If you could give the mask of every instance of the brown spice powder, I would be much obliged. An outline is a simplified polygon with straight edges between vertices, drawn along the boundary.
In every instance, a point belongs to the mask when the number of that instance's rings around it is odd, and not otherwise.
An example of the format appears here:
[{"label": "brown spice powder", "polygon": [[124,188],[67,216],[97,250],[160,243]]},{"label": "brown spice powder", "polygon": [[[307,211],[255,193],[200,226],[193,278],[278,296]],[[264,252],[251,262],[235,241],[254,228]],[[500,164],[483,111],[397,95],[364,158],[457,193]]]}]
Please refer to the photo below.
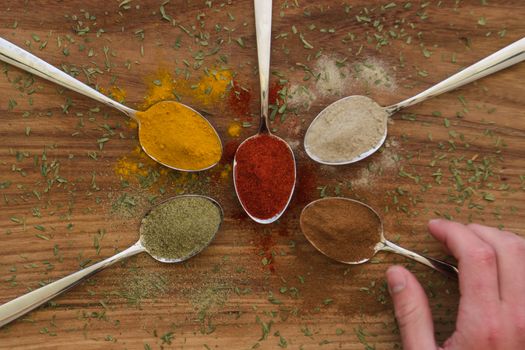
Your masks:
[{"label": "brown spice powder", "polygon": [[303,210],[300,220],[301,229],[305,236],[315,247],[326,255],[338,261],[345,262],[357,262],[372,257],[374,253],[374,246],[379,242],[381,233],[381,223],[379,217],[371,210],[358,202],[343,198],[325,198],[311,203]]}]

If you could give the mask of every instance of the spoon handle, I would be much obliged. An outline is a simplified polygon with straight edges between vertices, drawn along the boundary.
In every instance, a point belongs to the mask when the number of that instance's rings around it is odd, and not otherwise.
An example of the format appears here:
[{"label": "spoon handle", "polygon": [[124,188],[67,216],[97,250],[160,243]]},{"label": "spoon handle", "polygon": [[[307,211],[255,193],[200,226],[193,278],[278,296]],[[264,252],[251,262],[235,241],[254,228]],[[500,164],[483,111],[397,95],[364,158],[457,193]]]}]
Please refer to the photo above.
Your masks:
[{"label": "spoon handle", "polygon": [[416,253],[397,245],[387,240],[383,241],[383,247],[381,247],[381,250],[392,252],[403,256],[411,259],[436,270],[442,273],[448,277],[454,279],[458,279],[458,271],[457,267],[453,265],[440,260],[429,257],[424,256],[420,254]]},{"label": "spoon handle", "polygon": [[268,98],[269,88],[270,66],[271,44],[272,7],[272,0],[254,0],[256,34],[258,61],[260,83],[261,101],[261,122],[260,131],[268,132],[268,115],[269,103]]},{"label": "spoon handle", "polygon": [[385,108],[391,114],[396,112],[403,108],[410,106],[423,101],[427,99],[452,90],[471,82],[523,61],[525,58],[525,38],[522,38],[472,65],[464,69],[450,77],[415,96]]},{"label": "spoon handle", "polygon": [[0,306],[0,327],[5,325],[18,318],[78,284],[83,280],[90,277],[105,268],[121,260],[145,251],[141,244],[138,242],[129,248],[113,256],[72,274],[19,297]]},{"label": "spoon handle", "polygon": [[133,119],[135,114],[134,110],[119,103],[111,99],[85,84],[23,49],[0,37],[0,60],[15,66],[30,73],[34,74],[64,87],[79,93],[111,107],[118,109]]}]

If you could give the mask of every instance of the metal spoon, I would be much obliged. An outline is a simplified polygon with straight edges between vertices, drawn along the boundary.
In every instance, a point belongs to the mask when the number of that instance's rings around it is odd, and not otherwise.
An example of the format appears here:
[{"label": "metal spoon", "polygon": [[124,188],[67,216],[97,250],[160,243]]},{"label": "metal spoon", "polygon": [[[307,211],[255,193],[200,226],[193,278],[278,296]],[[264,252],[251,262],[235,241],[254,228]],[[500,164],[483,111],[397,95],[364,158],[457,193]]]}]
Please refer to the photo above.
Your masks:
[{"label": "metal spoon", "polygon": [[[450,77],[428,89],[414,96],[396,104],[386,107],[382,107],[373,100],[365,96],[356,95],[343,98],[331,104],[321,111],[311,124],[305,136],[304,145],[306,151],[310,158],[319,163],[330,165],[341,165],[353,163],[363,159],[369,156],[377,151],[385,141],[387,134],[387,120],[389,116],[404,108],[423,101],[427,99],[452,90],[471,82],[518,63],[525,59],[525,37],[515,42]],[[348,118],[362,118],[368,116],[352,112],[359,99],[367,105],[367,109],[376,110],[381,109],[384,113],[384,132],[378,134],[373,147],[369,149],[365,149],[358,155],[354,157],[349,157],[348,154],[344,154],[344,150],[333,159],[328,159],[326,155],[322,155],[311,147],[310,143],[314,142],[310,134],[320,123],[318,122],[339,107],[343,106],[349,113]],[[343,137],[351,138],[357,136],[350,134]]]},{"label": "metal spoon", "polygon": [[[215,237],[216,232],[208,242],[190,255],[185,256],[175,259],[169,259],[164,257],[152,255],[142,244],[142,234],[137,242],[127,249],[113,256],[60,279],[28,293],[4,304],[0,306],[0,328],[27,313],[50,300],[75,286],[84,280],[92,276],[96,273],[122,260],[140,253],[146,252],[156,260],[165,263],[177,263],[182,262],[198,254],[209,245]],[[219,203],[213,199],[205,196],[189,195],[181,195],[166,200],[159,204],[160,205],[170,201],[174,201],[189,197],[199,197],[208,200],[219,208],[221,216],[221,224],[223,219],[223,211]],[[159,206],[155,206],[145,216],[142,222],[143,224],[146,217]],[[217,231],[221,228],[219,224]],[[140,231],[142,233],[142,225]]]},{"label": "metal spoon", "polygon": [[[411,259],[438,271],[452,278],[457,278],[458,270],[455,266],[445,262],[410,251],[393,243],[385,238],[384,233],[382,220],[375,210],[369,206],[359,201],[351,199],[338,197],[327,197],[312,202],[303,209],[300,220],[301,229],[306,238],[315,248],[326,256],[334,260],[347,264],[361,264],[367,262],[376,254],[380,251],[386,251],[395,253]],[[368,252],[370,256],[354,262],[351,257],[341,255],[345,244],[351,245],[344,236],[346,232],[337,232],[337,237],[342,241],[337,252],[337,258],[330,250],[323,238],[324,233],[308,223],[308,219],[315,220],[315,217],[309,218],[308,210],[316,207],[320,208],[329,215],[333,213],[330,206],[333,207],[343,205],[348,208],[348,216],[339,217],[340,220],[348,219],[348,230],[353,229],[352,224],[352,207],[356,207],[365,208],[370,211],[377,224],[377,230],[368,233],[378,240],[376,245]]]},{"label": "metal spoon", "polygon": [[[259,72],[261,96],[261,114],[259,130],[257,134],[248,138],[241,143],[237,149],[233,164],[234,184],[237,196],[243,208],[250,218],[259,223],[268,224],[277,220],[284,212],[290,203],[295,185],[296,173],[295,157],[291,148],[284,140],[272,134],[268,127],[268,98],[270,71],[271,37],[272,11],[272,0],[254,0],[256,33]],[[294,181],[293,185],[290,189],[288,200],[286,204],[278,214],[268,219],[262,219],[252,215],[246,207],[241,198],[237,189],[236,178],[238,173],[237,162],[237,155],[246,143],[263,135],[268,135],[283,143],[287,148],[292,156],[294,172]]]},{"label": "metal spoon", "polygon": [[[139,124],[139,136],[141,129],[141,124],[136,115],[137,111],[121,104],[111,99],[69,75],[30,53],[6,40],[0,37],[0,60],[15,66],[26,71],[62,86],[116,109],[122,112]],[[218,163],[220,157],[215,162],[200,169],[187,169],[179,168],[173,164],[166,163],[160,160],[158,155],[147,149],[141,143],[141,146],[147,155],[157,162],[167,167],[181,171],[200,171],[209,169]],[[213,130],[213,134],[217,139],[218,143],[221,147],[221,155],[222,153],[222,144],[217,132],[207,119],[194,109],[178,102],[172,101],[168,102],[178,104],[180,108],[185,108],[193,112],[205,121],[210,130]],[[169,143],[170,139],[164,140],[159,138],[158,143]],[[165,100],[158,103],[167,103]]]}]

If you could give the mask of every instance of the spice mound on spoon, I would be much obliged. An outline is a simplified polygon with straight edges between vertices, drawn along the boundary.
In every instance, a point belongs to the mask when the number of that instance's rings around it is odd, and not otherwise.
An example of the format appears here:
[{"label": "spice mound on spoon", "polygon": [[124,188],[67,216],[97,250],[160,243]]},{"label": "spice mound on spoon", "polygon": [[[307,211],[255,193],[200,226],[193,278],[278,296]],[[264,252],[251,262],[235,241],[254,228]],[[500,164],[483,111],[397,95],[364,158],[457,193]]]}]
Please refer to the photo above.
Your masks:
[{"label": "spice mound on spoon", "polygon": [[222,222],[223,216],[222,210],[219,204],[211,198],[195,195],[184,195],[164,202],[153,208],[142,220],[140,228],[140,242],[147,252],[155,259],[164,262],[181,262],[201,252],[212,241]]},{"label": "spice mound on spoon", "polygon": [[448,263],[413,252],[399,246],[387,240],[384,236],[382,220],[372,208],[361,202],[347,198],[335,197],[328,197],[311,202],[303,209],[300,219],[301,230],[309,242],[319,251],[331,259],[347,264],[361,264],[367,262],[379,251],[386,251],[399,254],[439,271],[451,278],[457,278],[458,271],[456,267]]},{"label": "spice mound on spoon", "polygon": [[415,96],[393,105],[386,107],[382,107],[373,100],[365,96],[349,96],[332,103],[323,110],[319,114],[312,122],[305,135],[304,144],[305,149],[310,158],[320,163],[330,165],[341,165],[353,163],[363,159],[376,152],[385,141],[387,134],[387,121],[389,116],[402,109],[423,101],[427,99],[452,90],[471,82],[525,60],[525,37],[500,50]]},{"label": "spice mound on spoon", "polygon": [[245,211],[256,221],[264,223],[273,221],[280,216],[289,203],[293,191],[295,180],[295,163],[293,155],[284,141],[270,134],[261,133],[244,141],[237,151],[234,162],[234,175],[236,192]]},{"label": "spice mound on spoon", "polygon": [[254,221],[265,224],[271,223],[278,219],[285,211],[292,197],[295,185],[296,175],[296,166],[293,152],[289,145],[282,139],[272,134],[268,128],[268,101],[270,62],[271,34],[272,0],[254,0],[258,59],[261,93],[261,119],[259,133],[247,139],[239,145],[234,158],[233,167],[233,176],[236,193],[243,208]]},{"label": "spice mound on spoon", "polygon": [[194,195],[185,195],[171,198],[161,203],[149,211],[141,222],[139,241],[127,249],[113,256],[17,298],[0,306],[0,328],[64,292],[103,269],[112,265],[124,259],[146,251],[156,260],[166,263],[176,263],[184,261],[198,254],[210,244],[218,231],[223,220],[223,210],[215,200],[207,197]]},{"label": "spice mound on spoon", "polygon": [[136,121],[139,125],[139,140],[142,148],[151,158],[165,166],[179,171],[200,171],[209,169],[218,163],[222,154],[222,143],[216,131],[206,118],[193,109],[181,103],[170,101],[158,102],[145,111],[140,112],[123,105],[115,101],[30,53],[4,39],[0,38],[0,60],[91,98],[106,105],[117,109]]},{"label": "spice mound on spoon", "polygon": [[312,159],[325,164],[335,165],[345,163],[349,159],[357,158],[362,159],[375,152],[376,148],[380,147],[386,138],[387,128],[388,112],[367,96],[349,96],[335,102],[320,112],[308,129],[304,141],[306,152]]},{"label": "spice mound on spoon", "polygon": [[149,156],[160,163],[175,169],[196,171],[209,169],[219,162],[222,154],[222,145],[220,139],[215,130],[208,120],[189,107],[174,101],[162,101],[155,104],[145,111],[136,113],[136,118],[139,123],[139,138],[143,149]]}]

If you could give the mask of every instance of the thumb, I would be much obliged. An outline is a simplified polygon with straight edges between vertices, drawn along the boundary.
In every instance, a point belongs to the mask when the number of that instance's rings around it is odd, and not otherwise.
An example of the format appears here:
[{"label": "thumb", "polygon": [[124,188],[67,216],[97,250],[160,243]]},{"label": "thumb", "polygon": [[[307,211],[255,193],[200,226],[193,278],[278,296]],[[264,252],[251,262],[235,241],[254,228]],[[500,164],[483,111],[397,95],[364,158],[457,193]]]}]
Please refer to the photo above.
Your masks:
[{"label": "thumb", "polygon": [[386,273],[389,290],[394,303],[395,315],[400,328],[403,345],[403,350],[433,350],[437,349],[431,312],[425,292],[413,274],[401,266],[391,266]]}]

